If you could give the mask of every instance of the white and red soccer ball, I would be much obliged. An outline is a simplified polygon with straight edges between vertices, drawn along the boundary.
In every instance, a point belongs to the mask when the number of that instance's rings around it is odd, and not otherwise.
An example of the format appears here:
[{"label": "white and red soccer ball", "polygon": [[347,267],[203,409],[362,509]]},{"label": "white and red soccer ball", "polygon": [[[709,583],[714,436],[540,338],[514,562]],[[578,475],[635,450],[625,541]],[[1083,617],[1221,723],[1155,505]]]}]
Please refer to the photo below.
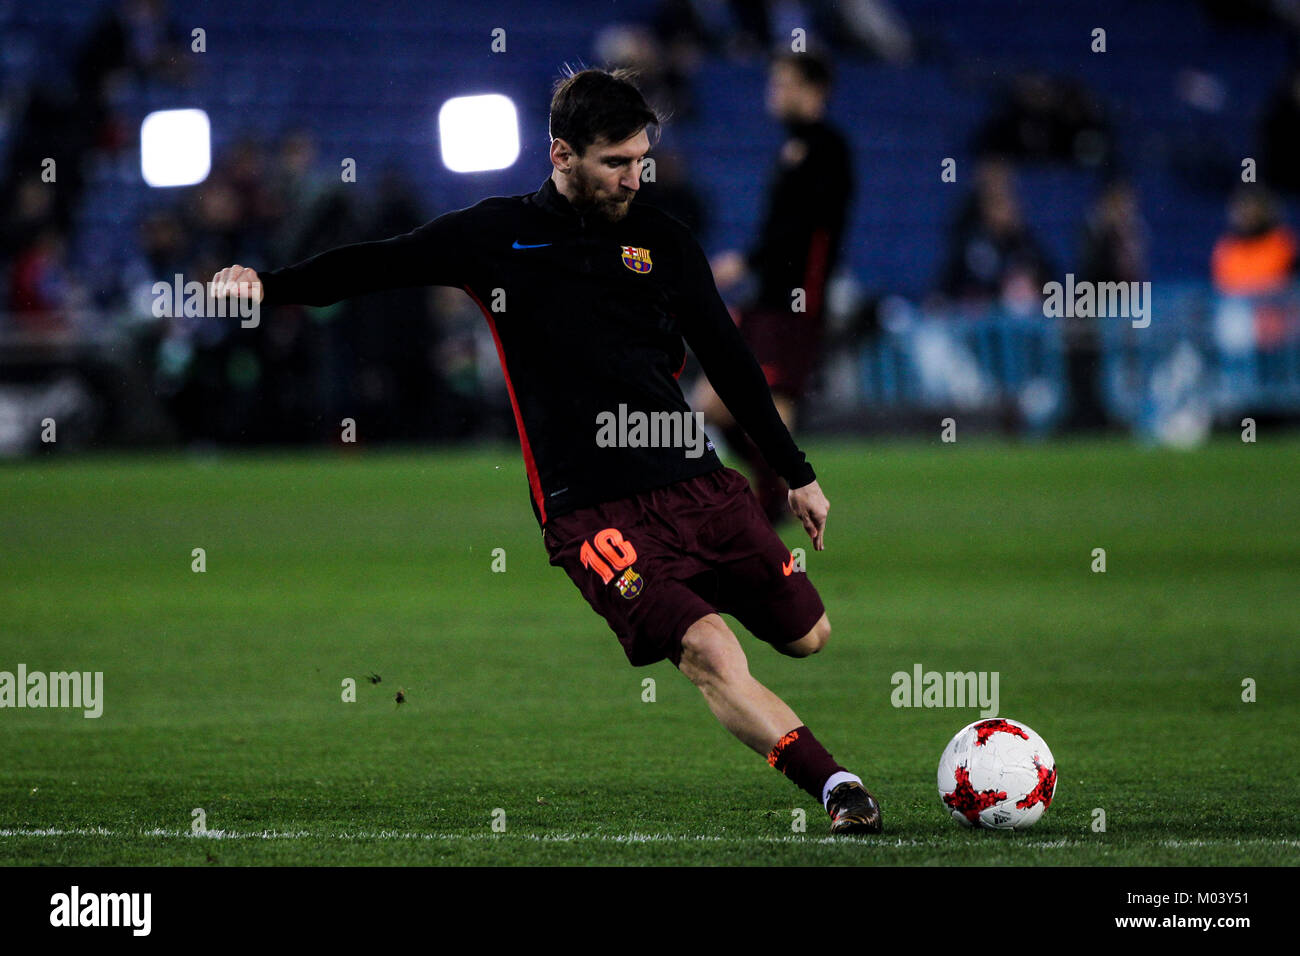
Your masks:
[{"label": "white and red soccer ball", "polygon": [[972,722],[956,734],[944,750],[938,767],[938,791],[944,806],[956,821],[966,826],[996,829],[1024,829],[1030,827],[1043,815],[1053,798],[1056,782],[1056,771],[1053,755],[1043,739],[1024,723],[997,717]]}]

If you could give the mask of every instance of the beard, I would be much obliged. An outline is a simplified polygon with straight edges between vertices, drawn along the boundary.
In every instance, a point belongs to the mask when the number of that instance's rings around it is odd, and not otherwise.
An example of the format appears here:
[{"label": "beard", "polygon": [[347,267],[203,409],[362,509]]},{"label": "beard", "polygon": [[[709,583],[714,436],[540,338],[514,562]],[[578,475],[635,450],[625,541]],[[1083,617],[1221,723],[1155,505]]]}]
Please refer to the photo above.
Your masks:
[{"label": "beard", "polygon": [[575,194],[572,204],[584,214],[594,214],[609,222],[618,222],[626,216],[635,193],[619,189],[621,196],[601,195],[599,184],[588,176],[579,164],[574,166],[572,181]]}]

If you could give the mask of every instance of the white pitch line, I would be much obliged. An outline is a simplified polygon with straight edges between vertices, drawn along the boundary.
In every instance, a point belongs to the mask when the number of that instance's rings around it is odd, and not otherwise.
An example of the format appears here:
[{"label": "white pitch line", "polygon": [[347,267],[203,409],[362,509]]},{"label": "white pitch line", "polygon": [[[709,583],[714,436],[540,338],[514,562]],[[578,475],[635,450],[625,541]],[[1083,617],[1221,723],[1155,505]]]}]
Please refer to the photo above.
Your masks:
[{"label": "white pitch line", "polygon": [[[245,840],[288,840],[311,839],[355,841],[471,841],[522,840],[540,843],[602,842],[624,844],[673,843],[764,843],[794,845],[817,845],[954,848],[953,841],[941,838],[913,839],[875,839],[865,843],[852,838],[829,836],[733,836],[638,833],[620,834],[578,833],[536,834],[526,833],[422,833],[385,830],[313,833],[309,831],[237,831],[218,829],[195,833],[189,830],[168,830],[157,828],[131,832],[110,830],[102,827],[80,828],[0,829],[0,838],[53,837],[85,837]],[[1157,841],[1156,846],[1175,849],[1200,847],[1259,846],[1300,847],[1300,840],[1261,838],[1247,840],[1209,839]],[[1125,845],[1084,839],[1029,840],[1013,838],[995,846],[1037,850],[1105,847],[1109,849],[1126,849]]]},{"label": "white pitch line", "polygon": [[1300,848],[1300,840],[1256,838],[1247,841],[1209,840],[1200,839],[1188,840],[1168,840],[1160,841],[1158,845],[1171,848],[1197,847],[1206,846],[1243,845],[1260,843],[1270,845],[1295,847]]}]

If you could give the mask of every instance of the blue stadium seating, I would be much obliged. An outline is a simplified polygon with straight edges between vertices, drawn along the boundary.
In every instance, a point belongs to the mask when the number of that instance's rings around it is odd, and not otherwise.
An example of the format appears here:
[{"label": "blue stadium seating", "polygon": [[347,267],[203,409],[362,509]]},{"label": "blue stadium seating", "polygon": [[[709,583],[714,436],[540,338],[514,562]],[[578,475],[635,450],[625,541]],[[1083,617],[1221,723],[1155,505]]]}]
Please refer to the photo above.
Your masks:
[{"label": "blue stadium seating", "polygon": [[[1282,38],[1244,31],[1225,36],[1193,4],[1170,0],[1101,5],[1079,1],[954,4],[945,0],[895,0],[930,55],[908,67],[843,62],[832,112],[855,146],[858,184],[845,265],[867,287],[919,297],[933,285],[954,207],[967,188],[971,133],[988,111],[996,82],[1026,68],[1079,78],[1102,99],[1114,120],[1127,167],[1133,169],[1152,234],[1152,266],[1155,277],[1193,280],[1204,276],[1234,166],[1227,162],[1224,181],[1207,182],[1187,173],[1181,159],[1188,147],[1217,148],[1228,160],[1253,150],[1260,108],[1286,63]],[[470,203],[488,191],[525,192],[545,176],[546,110],[549,86],[562,62],[591,61],[595,32],[613,19],[646,19],[656,7],[652,0],[550,4],[510,0],[471,5],[394,0],[362,5],[342,0],[226,1],[170,0],[176,26],[207,30],[207,53],[193,56],[197,83],[186,91],[147,88],[129,92],[122,105],[134,124],[148,109],[194,104],[210,111],[218,151],[248,132],[269,138],[298,125],[317,131],[324,155],[356,156],[363,175],[391,161],[403,164],[427,201],[430,214]],[[710,249],[745,245],[752,235],[779,134],[762,112],[764,73],[758,65],[706,63],[697,78],[699,117],[667,129],[664,143],[680,149],[701,192],[714,204],[713,225],[703,240]],[[521,110],[524,154],[514,168],[498,173],[458,177],[440,168],[433,128],[437,106],[450,95],[492,89],[514,96]],[[100,8],[90,3],[0,1],[5,88],[32,81],[68,58],[71,37],[84,36]],[[1076,262],[1081,214],[1097,191],[1096,175],[1084,170],[1045,168],[1024,170],[1019,181],[1024,206],[1061,272]],[[85,199],[83,248],[130,248],[140,211],[157,200],[143,184],[103,175],[93,179]],[[1211,72],[1222,85],[1224,104],[1215,112],[1185,106],[1174,91],[1189,68]],[[958,159],[959,183],[940,184],[939,165],[944,156]],[[507,28],[507,53],[493,55],[488,46],[493,27]],[[1091,29],[1106,28],[1108,53],[1090,53]]]}]

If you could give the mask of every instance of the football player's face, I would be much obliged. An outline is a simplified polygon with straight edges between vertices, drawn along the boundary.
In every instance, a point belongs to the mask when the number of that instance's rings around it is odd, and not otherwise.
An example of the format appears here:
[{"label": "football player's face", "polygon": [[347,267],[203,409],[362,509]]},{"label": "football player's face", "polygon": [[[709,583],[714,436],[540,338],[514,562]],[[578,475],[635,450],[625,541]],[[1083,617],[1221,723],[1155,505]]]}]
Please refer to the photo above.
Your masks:
[{"label": "football player's face", "polygon": [[610,221],[616,222],[625,217],[640,186],[642,162],[650,148],[648,133],[644,130],[618,144],[611,144],[602,139],[588,148],[582,157],[574,160],[572,180],[576,197],[575,204],[597,213]]}]

